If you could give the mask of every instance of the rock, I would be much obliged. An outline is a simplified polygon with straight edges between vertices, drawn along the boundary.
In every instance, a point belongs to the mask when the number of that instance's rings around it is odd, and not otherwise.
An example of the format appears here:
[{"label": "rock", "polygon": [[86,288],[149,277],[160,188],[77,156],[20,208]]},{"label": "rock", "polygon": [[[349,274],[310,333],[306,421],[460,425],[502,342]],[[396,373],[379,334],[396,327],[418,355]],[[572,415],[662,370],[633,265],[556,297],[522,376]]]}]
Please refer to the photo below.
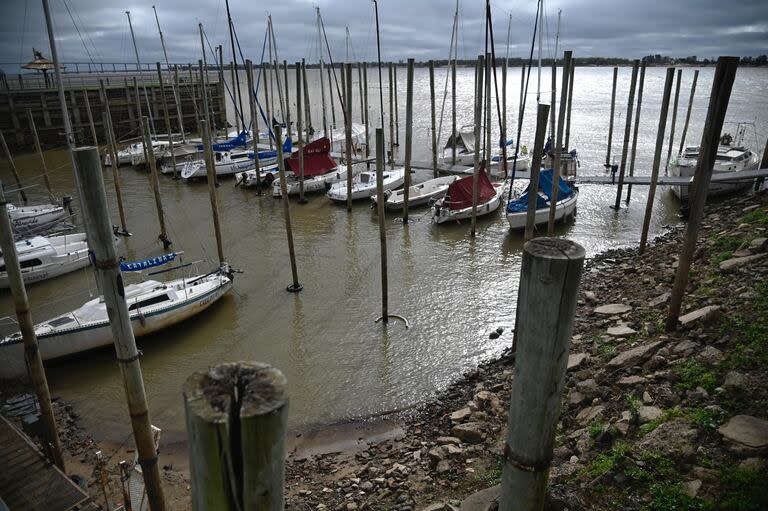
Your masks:
[{"label": "rock", "polygon": [[760,253],[768,251],[768,238],[763,237],[761,238],[757,238],[752,241],[749,246],[749,250],[753,253]]},{"label": "rock", "polygon": [[577,391],[588,397],[592,397],[596,394],[598,387],[597,382],[593,379],[586,379],[588,380],[581,381],[576,384]]},{"label": "rock", "polygon": [[686,356],[691,354],[700,347],[699,343],[694,342],[689,340],[683,340],[675,346],[673,352],[681,355]]},{"label": "rock", "polygon": [[350,502],[346,504],[346,507],[347,511],[354,511],[358,509],[358,505],[354,502]]},{"label": "rock", "polygon": [[688,481],[683,484],[683,488],[686,493],[689,497],[694,498],[696,497],[702,485],[702,481],[697,479],[697,480]]},{"label": "rock", "polygon": [[745,376],[741,373],[734,371],[730,371],[726,374],[723,386],[727,388],[736,389],[740,389],[744,387],[746,381]]},{"label": "rock", "polygon": [[643,394],[642,399],[644,404],[649,404],[653,402],[653,399],[650,394],[646,391],[644,391]]},{"label": "rock", "polygon": [[718,431],[723,437],[731,443],[735,450],[740,451],[747,451],[748,449],[761,450],[768,446],[768,421],[748,415],[736,415],[730,419],[727,423],[719,428]]},{"label": "rock", "polygon": [[670,292],[666,292],[651,300],[648,304],[648,308],[649,307],[653,308],[666,303],[669,299],[671,295],[671,293]]},{"label": "rock", "polygon": [[719,364],[723,357],[723,353],[715,347],[711,346],[707,346],[697,355],[701,360],[709,364],[714,365]]},{"label": "rock", "polygon": [[568,358],[567,369],[569,371],[579,368],[588,358],[588,353],[578,353],[576,354],[570,354]]},{"label": "rock", "polygon": [[437,474],[442,474],[447,472],[451,470],[450,462],[447,460],[442,460],[437,464],[436,469]]},{"label": "rock", "polygon": [[444,459],[446,455],[445,450],[441,447],[436,447],[428,451],[428,458],[432,461],[433,466]]},{"label": "rock", "polygon": [[474,444],[478,444],[482,442],[485,434],[482,431],[482,424],[477,422],[469,422],[467,423],[459,424],[454,426],[451,431],[453,435],[467,443]]},{"label": "rock", "polygon": [[581,393],[577,391],[572,391],[569,395],[568,400],[570,405],[577,405],[582,403],[586,399],[584,395]]},{"label": "rock", "polygon": [[716,319],[719,314],[720,307],[716,305],[709,305],[696,310],[679,317],[679,322],[683,328],[690,328],[697,323],[707,323]]},{"label": "rock", "polygon": [[634,375],[625,377],[619,379],[616,383],[621,386],[631,386],[643,383],[647,380],[644,376]]},{"label": "rock", "polygon": [[645,436],[638,444],[640,448],[648,450],[656,450],[667,456],[679,456],[685,461],[694,461],[696,454],[696,450],[698,431],[690,425],[686,419],[680,418],[676,418],[662,424]]},{"label": "rock", "polygon": [[440,445],[449,445],[447,444],[460,445],[462,441],[458,438],[450,436],[441,436],[436,439],[436,442]]},{"label": "rock", "polygon": [[722,271],[726,272],[735,270],[767,256],[768,253],[763,253],[744,257],[736,258],[732,258],[724,261],[720,263],[719,268]]},{"label": "rock", "polygon": [[581,426],[586,426],[596,418],[602,416],[605,407],[601,405],[596,406],[588,407],[581,410],[576,416],[575,421]]},{"label": "rock", "polygon": [[469,407],[465,407],[452,413],[450,416],[451,421],[455,423],[462,422],[471,416],[472,411]]},{"label": "rock", "polygon": [[639,418],[641,425],[655,420],[661,417],[663,411],[659,408],[654,406],[639,406]]},{"label": "rock", "polygon": [[464,450],[461,448],[457,446],[450,444],[446,446],[448,456],[458,456],[463,454]]},{"label": "rock", "polygon": [[621,353],[609,361],[606,365],[610,368],[625,367],[635,366],[649,358],[653,353],[662,343],[661,341],[656,341],[636,346],[636,347]]},{"label": "rock", "polygon": [[609,327],[607,330],[607,334],[616,337],[625,337],[633,335],[637,333],[637,331],[625,325],[616,325],[618,326]]},{"label": "rock", "polygon": [[631,307],[625,304],[608,304],[595,308],[594,311],[595,313],[603,315],[613,315],[622,314],[628,312],[633,309]]},{"label": "rock", "polygon": [[586,300],[590,303],[596,303],[597,299],[595,293],[591,291],[585,291],[584,294]]},{"label": "rock", "polygon": [[369,481],[365,481],[361,483],[360,488],[364,491],[370,491],[372,488],[373,490],[373,483]]},{"label": "rock", "polygon": [[760,471],[765,467],[766,463],[765,459],[753,457],[745,459],[739,464],[739,468],[755,471]]},{"label": "rock", "polygon": [[472,494],[462,501],[459,511],[486,511],[490,509],[496,509],[498,505],[498,501],[500,492],[500,485],[497,485]]},{"label": "rock", "polygon": [[435,502],[421,509],[420,511],[443,511],[445,508],[445,504],[442,502]]}]

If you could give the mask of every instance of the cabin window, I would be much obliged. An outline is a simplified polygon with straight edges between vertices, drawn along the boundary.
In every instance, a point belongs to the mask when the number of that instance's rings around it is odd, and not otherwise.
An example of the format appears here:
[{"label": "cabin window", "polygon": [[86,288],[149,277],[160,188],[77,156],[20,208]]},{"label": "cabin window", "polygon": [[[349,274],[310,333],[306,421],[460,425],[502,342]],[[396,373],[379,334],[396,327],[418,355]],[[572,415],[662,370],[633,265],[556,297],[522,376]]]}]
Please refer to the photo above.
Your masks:
[{"label": "cabin window", "polygon": [[365,173],[361,174],[361,182],[364,183],[368,183],[370,180],[370,175]]},{"label": "cabin window", "polygon": [[64,317],[56,318],[48,322],[48,326],[49,325],[53,327],[58,327],[74,321],[73,318],[66,316],[68,317]]},{"label": "cabin window", "polygon": [[139,308],[147,307],[156,304],[171,300],[167,294],[161,294],[156,296],[143,300],[139,302],[132,303],[129,307],[129,311]]},{"label": "cabin window", "polygon": [[[20,261],[19,264],[22,269],[41,265],[42,261],[37,258],[33,258],[35,259],[24,260],[26,261]],[[2,271],[6,269],[5,268],[4,265]]]},{"label": "cabin window", "polygon": [[215,152],[215,158],[216,162],[220,162],[222,160],[222,156],[221,153],[217,152],[216,154]]}]

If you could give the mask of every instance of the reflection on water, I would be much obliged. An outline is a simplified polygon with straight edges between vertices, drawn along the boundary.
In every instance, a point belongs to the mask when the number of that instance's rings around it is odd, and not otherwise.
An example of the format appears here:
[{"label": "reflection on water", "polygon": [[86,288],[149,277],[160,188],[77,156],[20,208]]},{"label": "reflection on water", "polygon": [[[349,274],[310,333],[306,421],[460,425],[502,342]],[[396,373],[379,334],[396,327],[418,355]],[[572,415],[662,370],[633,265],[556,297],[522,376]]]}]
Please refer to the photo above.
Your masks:
[{"label": "reflection on water", "polygon": [[[172,329],[141,339],[142,365],[153,420],[170,440],[184,436],[181,386],[190,373],[224,361],[257,360],[278,366],[288,377],[293,427],[376,413],[422,401],[480,361],[500,353],[512,340],[522,247],[521,235],[508,232],[506,220],[499,214],[479,219],[476,239],[469,238],[469,224],[432,226],[428,208],[412,210],[409,225],[390,213],[386,225],[389,260],[389,311],[408,317],[411,328],[406,330],[401,322],[373,323],[381,311],[377,214],[364,202],[355,205],[351,214],[319,195],[311,196],[308,204],[291,203],[301,294],[286,293],[291,277],[280,201],[234,187],[232,180],[223,180],[218,192],[226,259],[245,272],[236,276],[235,291],[202,315]],[[108,439],[123,440],[129,432],[120,375],[111,349],[48,365],[49,382],[54,393],[71,401],[88,425]],[[609,247],[635,245],[639,239],[646,196],[645,187],[634,187],[631,205],[617,212],[610,209],[616,190],[611,187],[581,185],[577,217],[556,232],[585,246],[589,257]],[[184,250],[184,262],[195,262],[195,272],[212,268],[216,255],[206,183],[184,183],[163,176],[161,186],[170,235],[176,250]],[[582,160],[581,173],[603,172],[610,94],[610,68],[577,68],[575,82],[571,136]],[[155,240],[159,231],[147,173],[126,167],[121,169],[129,226],[134,236],[125,240],[121,252],[129,259],[161,254],[162,248]],[[89,269],[29,287],[33,317],[38,321],[74,308],[98,293]],[[767,72],[763,69],[741,69],[738,75],[727,120],[754,120],[761,142],[768,132]],[[646,74],[636,174],[650,174],[664,69],[652,67]],[[426,161],[429,151],[429,94],[427,70],[417,69],[415,97],[414,158]],[[678,203],[663,188],[658,194],[651,226],[652,237],[677,220]],[[703,68],[689,132],[689,143],[700,137],[713,71]],[[60,195],[73,194],[72,175],[62,150],[46,154],[55,189]],[[459,125],[471,122],[472,70],[459,71]],[[619,160],[629,69],[621,69],[617,97],[617,127],[613,152]],[[17,157],[24,179],[31,184],[41,184],[35,155]],[[520,74],[510,71],[510,122],[515,123]],[[2,315],[12,315],[12,302],[7,292],[0,295]],[[111,170],[105,173],[109,203],[114,204]],[[487,334],[500,325],[507,330],[499,339],[491,340]],[[682,91],[688,90],[693,71],[685,70]],[[534,126],[526,121],[523,140],[531,140]],[[44,194],[39,185],[29,192],[42,202]],[[430,173],[419,170],[414,179],[425,180]],[[10,181],[7,164],[3,166],[2,180]],[[535,110],[535,94],[527,106],[529,114]],[[403,72],[398,91],[406,91]],[[763,147],[749,138],[752,147]]]}]

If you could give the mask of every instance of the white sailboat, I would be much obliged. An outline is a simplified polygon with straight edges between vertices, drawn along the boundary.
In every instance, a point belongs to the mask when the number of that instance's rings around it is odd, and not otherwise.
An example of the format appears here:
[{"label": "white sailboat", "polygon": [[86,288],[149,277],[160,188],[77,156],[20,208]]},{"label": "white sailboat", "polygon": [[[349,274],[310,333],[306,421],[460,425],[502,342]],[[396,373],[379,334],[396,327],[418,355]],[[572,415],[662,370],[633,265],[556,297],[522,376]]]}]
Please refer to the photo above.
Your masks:
[{"label": "white sailboat", "polygon": [[7,209],[13,230],[18,234],[32,234],[41,232],[50,228],[64,220],[67,216],[68,212],[61,206],[53,204],[47,204],[28,206],[16,206],[11,204],[7,204]]},{"label": "white sailboat", "polygon": [[[22,276],[24,283],[29,284],[52,278],[83,268],[89,264],[88,246],[84,233],[46,237],[39,236],[16,242],[15,244]],[[0,252],[0,288],[8,288],[9,284],[3,255]]]},{"label": "white sailboat", "polygon": [[[432,179],[409,187],[408,206],[415,207],[425,205],[444,196],[448,189],[450,184],[459,179],[458,176],[444,176],[438,178]],[[386,198],[385,205],[385,209],[398,211],[403,209],[405,204],[405,189],[399,189],[385,193]],[[377,195],[370,197],[375,204],[377,200]]]},{"label": "white sailboat", "polygon": [[[377,185],[376,180],[376,170],[372,171],[365,171],[355,176],[352,183],[351,194],[353,200],[369,198],[376,194]],[[383,184],[384,190],[392,190],[402,186],[404,182],[405,172],[404,167],[399,169],[387,170],[383,171]],[[325,195],[332,200],[342,202],[347,201],[348,192],[347,181],[334,183]]]},{"label": "white sailboat", "polygon": [[[473,203],[473,176],[468,176],[453,182],[449,187],[444,197],[440,199],[435,203],[433,211],[433,221],[438,224],[453,221],[468,219],[472,217]],[[503,183],[492,183],[483,169],[479,172],[478,197],[476,211],[477,216],[487,215],[497,210],[502,201],[503,191]]]},{"label": "white sailboat", "polygon": [[[303,189],[305,193],[325,191],[331,186],[337,183],[346,182],[349,166],[342,164],[338,164],[330,155],[331,142],[326,138],[320,138],[308,144],[302,148],[303,158]],[[286,186],[288,195],[294,195],[299,194],[302,186],[301,171],[301,163],[298,150],[285,160],[286,170]],[[282,191],[279,179],[272,179],[273,197],[282,197]],[[272,176],[277,177],[276,173],[268,174],[267,180]]]},{"label": "white sailboat", "polygon": [[[553,169],[547,169],[540,172],[534,225],[548,223],[551,204]],[[558,194],[555,215],[555,222],[563,221],[575,215],[578,196],[578,190],[559,177]],[[522,194],[507,203],[506,217],[512,230],[524,229],[526,225],[529,195],[529,187]]]}]

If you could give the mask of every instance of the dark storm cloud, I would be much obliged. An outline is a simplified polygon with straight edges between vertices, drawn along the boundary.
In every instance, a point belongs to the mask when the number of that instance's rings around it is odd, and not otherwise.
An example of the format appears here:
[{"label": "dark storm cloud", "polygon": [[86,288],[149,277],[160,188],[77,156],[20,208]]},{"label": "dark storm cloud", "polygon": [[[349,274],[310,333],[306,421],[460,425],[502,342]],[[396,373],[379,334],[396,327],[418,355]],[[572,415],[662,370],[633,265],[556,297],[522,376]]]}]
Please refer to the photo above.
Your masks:
[{"label": "dark storm cloud", "polygon": [[[768,52],[768,1],[752,0],[725,3],[720,0],[651,0],[643,1],[587,0],[548,1],[544,34],[549,36],[544,51],[548,55],[553,47],[557,9],[562,9],[561,46],[573,50],[576,56],[607,56],[638,57],[657,53],[678,56],[758,55]],[[376,48],[373,3],[366,0],[283,0],[279,2],[231,0],[231,10],[244,54],[255,61],[260,61],[267,16],[271,13],[281,58],[292,62],[302,57],[317,61],[318,47],[314,6],[319,5],[334,58],[340,61],[346,59],[346,26],[350,32],[352,55],[357,59],[375,60]],[[125,12],[130,9],[142,62],[163,60],[151,1],[129,0],[51,0],[61,60],[87,62],[89,58],[81,38],[94,61],[131,62],[134,58]],[[447,58],[455,2],[451,0],[379,0],[382,55],[385,60]],[[197,61],[201,54],[197,23],[202,22],[212,45],[225,44],[225,60],[229,60],[229,44],[224,0],[156,0],[157,7],[171,60],[177,62]],[[0,22],[0,60],[5,63],[30,60],[33,46],[49,54],[40,0],[3,0]],[[536,5],[534,0],[522,2],[502,1],[493,2],[495,37],[499,54],[505,53],[508,15],[512,15],[510,55],[522,56],[528,53]],[[468,59],[482,52],[484,43],[483,1],[462,1],[460,8],[459,56]]]}]

